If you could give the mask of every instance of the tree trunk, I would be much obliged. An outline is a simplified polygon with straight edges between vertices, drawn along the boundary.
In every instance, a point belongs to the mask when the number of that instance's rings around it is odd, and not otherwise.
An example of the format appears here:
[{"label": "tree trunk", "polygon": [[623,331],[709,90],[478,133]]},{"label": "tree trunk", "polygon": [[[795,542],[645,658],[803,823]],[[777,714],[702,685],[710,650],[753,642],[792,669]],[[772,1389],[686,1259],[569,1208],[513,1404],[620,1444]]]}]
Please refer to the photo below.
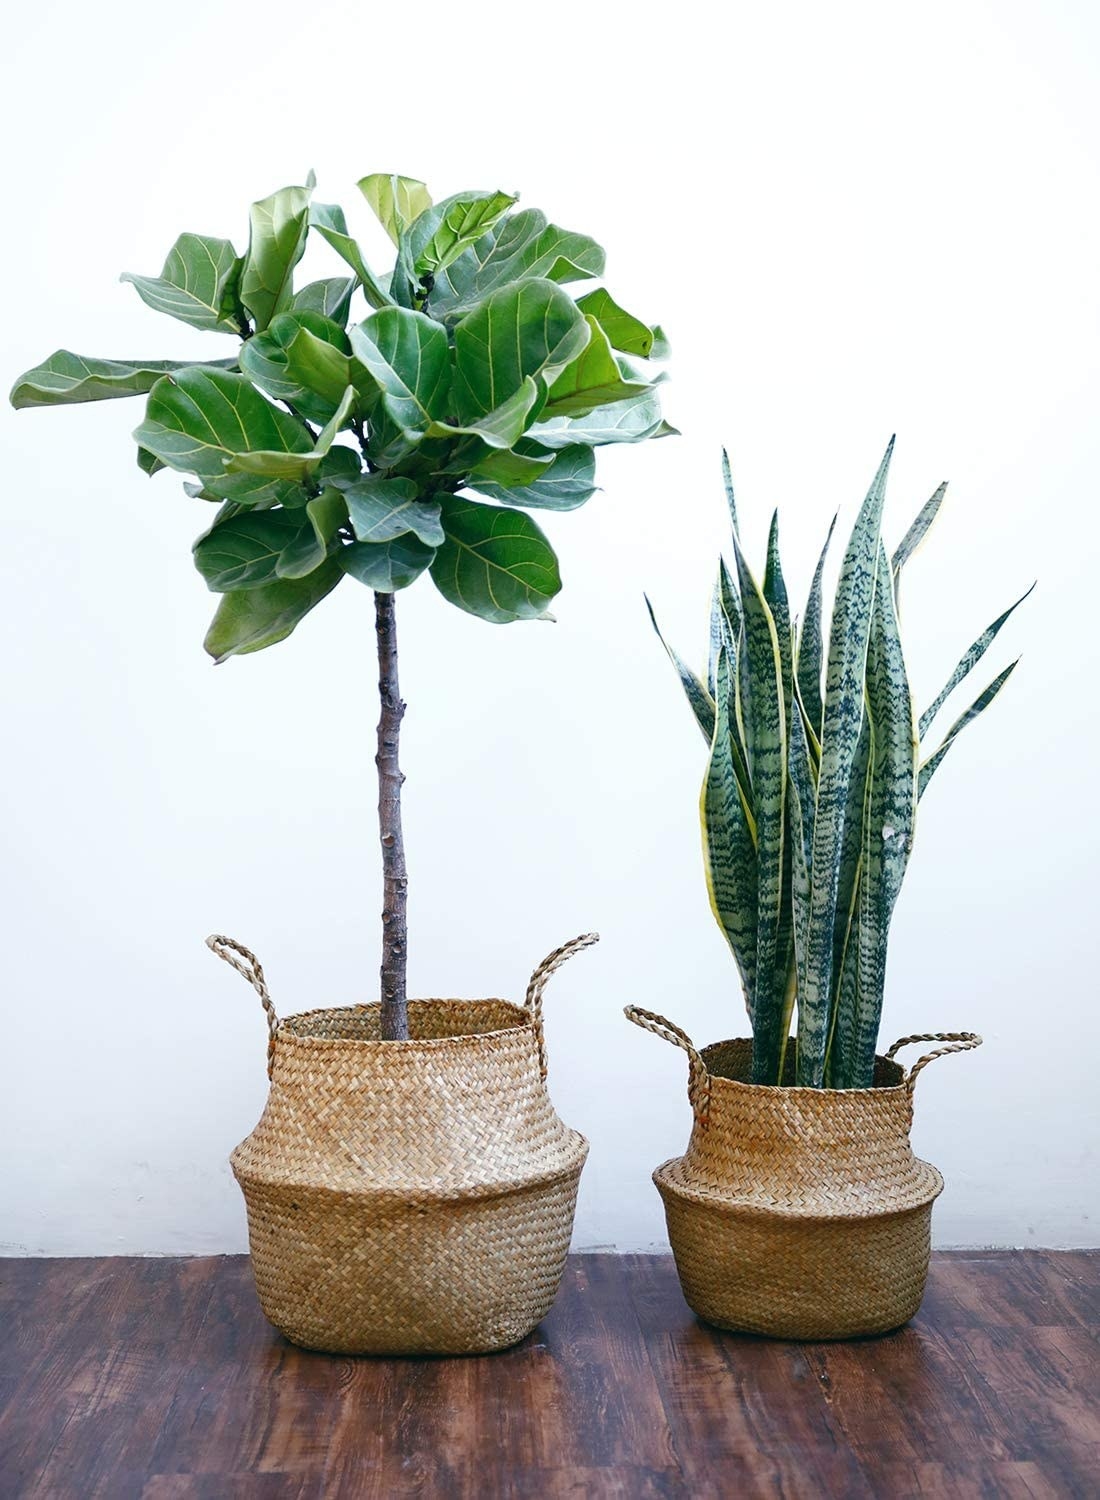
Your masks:
[{"label": "tree trunk", "polygon": [[400,728],[405,708],[400,696],[394,593],[375,592],[381,711],[378,725],[376,762],[379,786],[379,828],[383,863],[384,889],[381,978],[381,1033],[383,1040],[408,1040],[406,981],[407,949],[407,877],[401,818],[401,790],[404,779],[399,763]]}]

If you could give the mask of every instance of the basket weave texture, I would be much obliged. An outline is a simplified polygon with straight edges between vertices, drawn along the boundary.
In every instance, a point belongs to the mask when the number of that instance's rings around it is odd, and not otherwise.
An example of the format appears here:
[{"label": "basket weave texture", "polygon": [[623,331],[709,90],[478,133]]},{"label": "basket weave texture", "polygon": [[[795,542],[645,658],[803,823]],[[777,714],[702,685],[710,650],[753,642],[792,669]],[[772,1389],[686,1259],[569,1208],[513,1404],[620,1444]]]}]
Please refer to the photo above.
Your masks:
[{"label": "basket weave texture", "polygon": [[[938,1170],[912,1155],[909,1139],[915,1078],[933,1057],[979,1045],[980,1039],[967,1032],[905,1038],[877,1061],[873,1088],[845,1090],[751,1085],[752,1042],[742,1039],[718,1042],[697,1052],[687,1035],[662,1017],[629,1006],[628,1018],[688,1051],[694,1124],[686,1153],[659,1166],[653,1177],[664,1203],[670,1240],[686,1300],[699,1317],[722,1328],[792,1339],[838,1339],[885,1332],[909,1321],[921,1303],[928,1271],[932,1204],[944,1185]],[[942,1040],[950,1044],[920,1060],[908,1074],[893,1055],[910,1041]]]},{"label": "basket weave texture", "polygon": [[[524,1007],[498,999],[409,1001],[409,1042],[381,1041],[378,1004],[312,1011],[278,1021],[269,1002],[271,1091],[259,1124],[230,1157],[246,1201],[251,1255],[260,1300],[267,1318],[290,1339],[309,1348],[347,1354],[464,1354],[500,1349],[521,1340],[544,1316],[557,1292],[570,1239],[577,1188],[589,1145],[557,1117],[547,1093],[541,1011],[542,989],[553,968],[596,938],[590,934],[556,951],[534,974]],[[220,937],[209,944],[266,994],[262,971],[248,952]]]}]

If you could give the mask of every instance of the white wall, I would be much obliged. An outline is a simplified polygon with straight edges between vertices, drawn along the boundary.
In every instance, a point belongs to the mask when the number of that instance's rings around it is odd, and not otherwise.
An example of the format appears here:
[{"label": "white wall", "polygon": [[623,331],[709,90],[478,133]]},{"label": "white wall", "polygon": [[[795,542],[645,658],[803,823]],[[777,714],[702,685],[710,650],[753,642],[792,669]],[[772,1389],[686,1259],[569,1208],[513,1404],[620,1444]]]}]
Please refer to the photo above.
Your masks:
[{"label": "white wall", "polygon": [[[438,193],[498,184],[605,242],[615,294],[671,332],[676,354],[667,407],[683,438],[601,456],[602,492],[580,513],[548,518],[566,578],[555,627],[490,627],[446,607],[426,581],[401,598],[414,994],[519,994],[530,966],[565,937],[596,925],[604,942],[562,974],[548,997],[553,1090],[561,1113],[592,1137],[576,1243],[636,1250],[665,1243],[650,1169],[687,1139],[683,1058],[622,1021],[627,1000],[668,1012],[702,1041],[744,1031],[731,962],[706,906],[694,809],[704,750],[642,610],[643,586],[684,650],[701,654],[709,584],[725,526],[717,454],[728,443],[755,552],[777,503],[798,594],[835,506],[849,523],[890,431],[900,432],[887,527],[895,538],[941,476],[952,479],[950,507],[907,580],[906,623],[919,696],[932,694],[964,645],[1037,575],[1041,585],[998,642],[996,665],[1025,653],[1003,700],[958,744],[929,797],[893,940],[885,1031],[976,1028],[987,1046],[930,1068],[919,1087],[915,1143],[949,1179],[936,1221],[941,1245],[1097,1244],[1096,706],[1098,187],[1098,12],[1082,0],[754,5],[586,6],[582,24],[544,7],[191,2],[185,20],[159,6],[27,6],[8,22],[1,107],[8,150],[4,365],[10,377],[60,345],[107,357],[187,355],[210,342],[144,308],[118,271],[153,271],[182,228],[241,237],[248,202],[316,166],[322,199],[342,199],[369,234],[353,181],[377,168],[424,176]],[[211,602],[187,555],[206,514],[171,475],[139,475],[128,436],[141,408],[125,403],[1,416],[4,427],[4,914],[3,1248],[12,1253],[240,1250],[244,1211],[224,1158],[257,1119],[265,1092],[262,1018],[256,1001],[201,945],[209,930],[232,932],[259,950],[283,1010],[372,996],[380,899],[372,805],[373,666],[369,594],[349,582],[282,647],[213,671],[199,647]]]}]

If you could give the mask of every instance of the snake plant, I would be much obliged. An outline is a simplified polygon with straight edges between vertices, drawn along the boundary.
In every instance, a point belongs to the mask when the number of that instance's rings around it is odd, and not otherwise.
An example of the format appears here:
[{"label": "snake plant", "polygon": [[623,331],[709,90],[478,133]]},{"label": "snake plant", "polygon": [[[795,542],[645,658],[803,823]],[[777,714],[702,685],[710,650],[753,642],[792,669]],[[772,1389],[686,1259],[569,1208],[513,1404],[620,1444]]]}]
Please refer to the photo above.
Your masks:
[{"label": "snake plant", "polygon": [[[833,526],[820,555],[800,623],[792,619],[780,556],[777,513],[772,519],[762,582],[758,582],[743,554],[728,459],[723,470],[733,530],[733,570],[721,561],[711,609],[709,667],[704,681],[663,641],[710,751],[700,802],[705,870],[712,909],[737,962],[753,1033],[753,1081],[856,1089],[871,1086],[883,998],[889,925],[912,849],[919,801],[955,739],[998,695],[1017,663],[1003,669],[953,723],[935,749],[928,749],[928,733],[948,699],[979,662],[1021,599],[997,617],[963,654],[939,695],[916,717],[899,629],[898,599],[901,571],[932,525],[946,492],[940,485],[890,557],[880,534],[892,439],[856,520],[841,564],[826,653],[823,639],[822,579]],[[798,1011],[793,1069],[787,1055],[792,1016]]]}]

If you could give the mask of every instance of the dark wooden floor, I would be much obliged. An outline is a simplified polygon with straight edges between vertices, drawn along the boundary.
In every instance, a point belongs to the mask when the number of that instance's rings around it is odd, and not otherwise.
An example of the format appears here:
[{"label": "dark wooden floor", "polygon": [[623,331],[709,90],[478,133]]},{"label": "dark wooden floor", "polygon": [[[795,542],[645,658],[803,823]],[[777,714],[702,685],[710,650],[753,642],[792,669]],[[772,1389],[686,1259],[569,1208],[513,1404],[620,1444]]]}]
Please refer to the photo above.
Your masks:
[{"label": "dark wooden floor", "polygon": [[1096,1497],[1100,1490],[1100,1252],[937,1255],[924,1308],[912,1326],[887,1338],[840,1345],[796,1345],[725,1335],[698,1325],[684,1305],[671,1262],[659,1257],[574,1256],[558,1302],[539,1330],[517,1349],[496,1356],[450,1360],[358,1360],[305,1353],[286,1343],[262,1320],[245,1258],[0,1260],[0,1497],[76,1497],[80,1500],[283,1500],[287,1497],[568,1497],[843,1497]]}]

